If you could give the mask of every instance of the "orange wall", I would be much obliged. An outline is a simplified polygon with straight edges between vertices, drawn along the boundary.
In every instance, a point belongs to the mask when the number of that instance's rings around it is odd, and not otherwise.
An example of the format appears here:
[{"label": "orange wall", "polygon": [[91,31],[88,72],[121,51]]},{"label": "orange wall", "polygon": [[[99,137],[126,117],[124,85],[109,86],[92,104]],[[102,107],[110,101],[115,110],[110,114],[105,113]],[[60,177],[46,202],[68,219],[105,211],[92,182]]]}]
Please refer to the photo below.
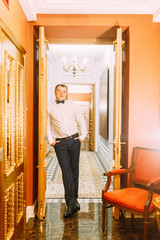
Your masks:
[{"label": "orange wall", "polygon": [[[129,72],[130,76],[129,91],[129,157],[130,160],[133,147],[137,146],[153,148],[160,148],[160,64],[160,23],[152,23],[152,15],[38,15],[37,22],[34,24],[49,26],[59,26],[59,30],[57,30],[57,33],[61,38],[70,37],[64,33],[59,34],[60,28],[66,26],[66,31],[68,27],[74,26],[83,27],[91,27],[91,36],[93,36],[94,27],[101,26],[100,27],[117,25],[122,26],[128,26],[130,33],[130,67]],[[70,36],[71,40],[72,36]]]},{"label": "orange wall", "polygon": [[28,38],[28,34],[29,24],[19,4],[18,0],[9,0],[9,11],[8,9],[2,0],[0,2],[0,17],[5,24],[13,34],[21,45],[23,46],[25,50],[27,50]]},{"label": "orange wall", "polygon": [[27,146],[26,151],[26,161],[25,165],[26,179],[25,183],[26,191],[26,204],[29,205],[33,205],[34,200],[33,197],[33,86],[32,77],[30,80],[29,76],[30,68],[29,63],[30,61],[32,65],[32,58],[30,59],[28,50],[30,50],[29,43],[29,24],[18,2],[18,0],[9,0],[9,11],[7,8],[3,2],[4,1],[0,1],[0,17],[5,24],[13,35],[15,36],[17,40],[23,47],[26,51],[26,87],[26,105],[27,109],[26,116],[26,142]]}]

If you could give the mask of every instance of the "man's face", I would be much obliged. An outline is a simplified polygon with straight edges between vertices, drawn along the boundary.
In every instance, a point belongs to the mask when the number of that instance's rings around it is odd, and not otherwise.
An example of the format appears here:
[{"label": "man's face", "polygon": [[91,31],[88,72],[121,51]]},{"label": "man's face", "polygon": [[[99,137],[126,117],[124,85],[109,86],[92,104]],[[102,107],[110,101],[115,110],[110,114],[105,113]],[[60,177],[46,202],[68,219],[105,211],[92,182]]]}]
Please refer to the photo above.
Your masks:
[{"label": "man's face", "polygon": [[61,100],[59,101],[65,100],[67,94],[67,90],[66,87],[58,86],[54,93],[55,93],[56,99],[57,100]]}]

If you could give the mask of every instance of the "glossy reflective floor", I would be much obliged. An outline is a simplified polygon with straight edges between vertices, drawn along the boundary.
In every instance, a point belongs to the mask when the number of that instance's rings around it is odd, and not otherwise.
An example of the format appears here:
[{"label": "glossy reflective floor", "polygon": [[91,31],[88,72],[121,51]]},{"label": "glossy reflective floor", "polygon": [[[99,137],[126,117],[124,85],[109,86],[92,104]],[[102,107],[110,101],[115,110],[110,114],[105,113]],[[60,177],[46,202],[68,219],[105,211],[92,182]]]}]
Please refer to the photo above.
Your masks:
[{"label": "glossy reflective floor", "polygon": [[[102,206],[101,201],[96,199],[88,200],[87,199],[79,200],[81,206],[81,210],[77,213],[76,213],[70,218],[66,219],[62,218],[66,208],[65,204],[63,200],[52,200],[50,199],[47,204],[46,214],[46,218],[42,221],[35,219],[30,218],[24,229],[22,233],[18,239],[39,240],[44,240],[42,239],[51,240],[61,240],[59,239],[68,240],[88,240],[86,239],[95,240],[101,239],[124,240],[139,240],[143,239],[143,219],[135,219],[133,223],[130,218],[124,218],[123,215],[119,221],[112,218],[112,212],[110,208],[108,211],[108,218],[106,222],[107,230],[103,235],[101,228],[101,208]],[[153,221],[149,226],[148,240],[160,240],[160,234],[158,231],[157,223]]]}]

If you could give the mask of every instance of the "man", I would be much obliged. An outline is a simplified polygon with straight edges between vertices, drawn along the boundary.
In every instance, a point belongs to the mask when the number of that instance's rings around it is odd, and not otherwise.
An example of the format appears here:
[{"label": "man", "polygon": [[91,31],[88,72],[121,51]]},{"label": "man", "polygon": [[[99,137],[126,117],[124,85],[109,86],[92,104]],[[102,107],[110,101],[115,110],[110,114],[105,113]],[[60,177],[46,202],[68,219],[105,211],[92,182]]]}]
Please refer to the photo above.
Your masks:
[{"label": "man", "polygon": [[[79,111],[77,106],[73,103],[65,100],[67,93],[67,86],[62,84],[58,84],[55,88],[55,94],[56,100],[48,105],[48,127],[47,131],[49,144],[54,147],[58,161],[62,171],[63,182],[65,193],[65,200],[67,205],[67,209],[64,215],[64,219],[70,217],[76,212],[80,210],[80,206],[77,200],[78,196],[78,189],[79,167],[79,163],[80,147],[81,143],[85,138],[87,134],[87,130],[85,121],[83,117]],[[77,127],[77,123],[80,125],[81,135],[79,136]]]}]

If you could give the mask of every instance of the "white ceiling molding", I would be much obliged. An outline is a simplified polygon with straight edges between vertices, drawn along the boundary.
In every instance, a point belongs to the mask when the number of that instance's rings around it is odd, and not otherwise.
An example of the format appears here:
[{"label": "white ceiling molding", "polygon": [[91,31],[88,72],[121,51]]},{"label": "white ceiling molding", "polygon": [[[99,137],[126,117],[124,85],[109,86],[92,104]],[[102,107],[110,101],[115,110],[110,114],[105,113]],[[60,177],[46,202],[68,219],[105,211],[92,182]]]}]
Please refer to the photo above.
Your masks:
[{"label": "white ceiling molding", "polygon": [[28,21],[36,21],[36,17],[37,13],[36,7],[35,3],[36,5],[36,0],[24,0],[26,1],[22,0],[18,0],[26,17]]},{"label": "white ceiling molding", "polygon": [[160,22],[160,7],[154,12],[153,17],[153,22]]},{"label": "white ceiling molding", "polygon": [[153,15],[153,22],[160,22],[160,0],[24,0],[18,0],[29,22],[30,21],[36,21],[36,14],[149,14]]}]

